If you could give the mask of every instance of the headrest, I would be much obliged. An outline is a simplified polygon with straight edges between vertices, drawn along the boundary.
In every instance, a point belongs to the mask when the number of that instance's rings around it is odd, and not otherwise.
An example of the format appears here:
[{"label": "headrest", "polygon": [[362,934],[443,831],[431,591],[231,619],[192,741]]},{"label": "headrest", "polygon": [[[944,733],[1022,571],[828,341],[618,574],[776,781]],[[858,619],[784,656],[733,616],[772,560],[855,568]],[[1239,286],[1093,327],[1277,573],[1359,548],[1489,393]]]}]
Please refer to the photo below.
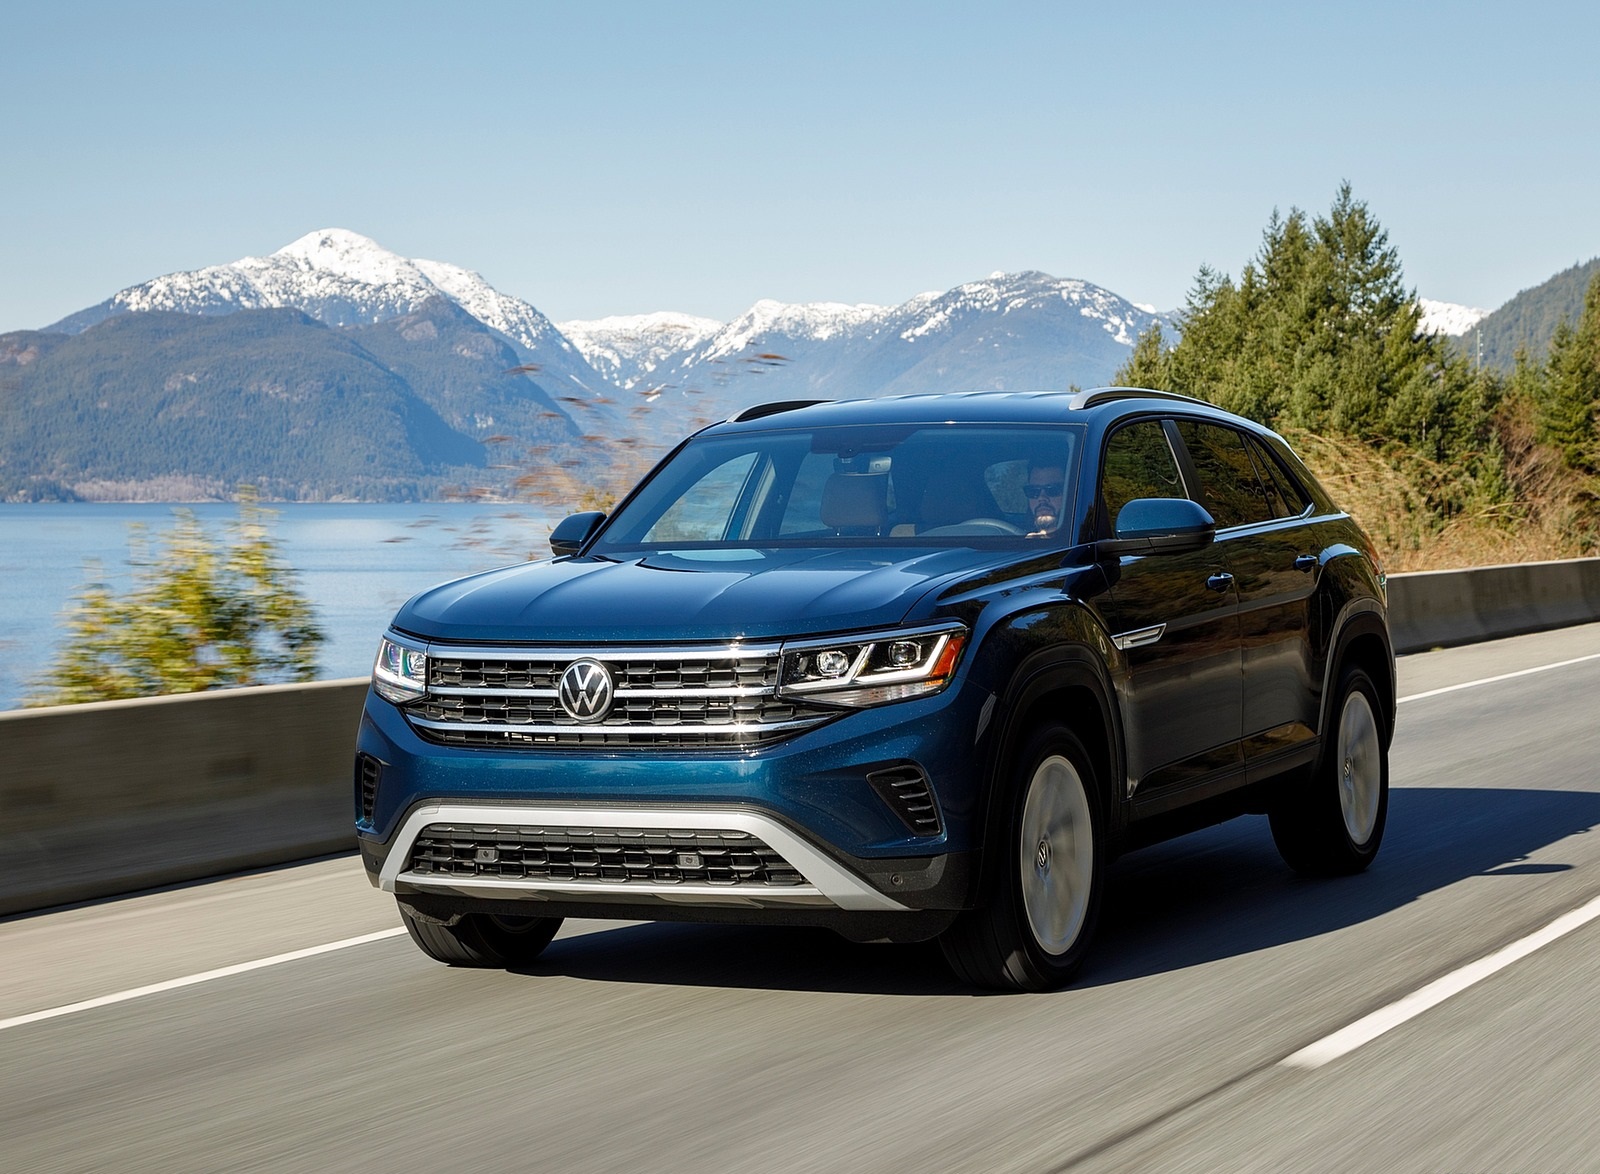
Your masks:
[{"label": "headrest", "polygon": [[821,523],[831,529],[880,529],[887,517],[887,474],[866,474],[832,473],[824,484],[820,505]]}]

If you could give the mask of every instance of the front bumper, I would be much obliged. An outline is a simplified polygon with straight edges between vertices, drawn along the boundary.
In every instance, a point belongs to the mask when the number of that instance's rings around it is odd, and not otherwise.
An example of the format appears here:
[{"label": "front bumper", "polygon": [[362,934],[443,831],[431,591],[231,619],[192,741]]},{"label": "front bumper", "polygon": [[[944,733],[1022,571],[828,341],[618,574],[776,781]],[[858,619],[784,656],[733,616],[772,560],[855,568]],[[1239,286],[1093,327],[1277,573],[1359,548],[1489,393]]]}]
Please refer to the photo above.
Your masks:
[{"label": "front bumper", "polygon": [[[910,908],[886,895],[769,816],[759,812],[646,807],[594,808],[423,802],[412,809],[397,835],[398,851],[391,852],[377,874],[378,887],[391,892],[445,892],[471,898],[521,898],[537,900],[585,897],[758,907],[816,904],[848,910],[887,912]],[[782,885],[686,882],[628,877],[626,868],[606,869],[621,874],[609,880],[604,874],[588,879],[558,879],[550,877],[463,876],[417,869],[411,849],[428,828],[441,826],[467,833],[473,843],[503,842],[525,828],[558,828],[592,840],[596,830],[621,833],[680,832],[736,833],[771,847],[800,877],[800,882]],[[576,869],[569,866],[561,871],[602,873],[602,868]],[[655,871],[678,872],[674,866]],[[481,852],[498,853],[493,846]]]},{"label": "front bumper", "polygon": [[[831,914],[892,919],[927,910],[958,910],[970,903],[972,839],[981,773],[975,747],[981,703],[955,686],[940,695],[851,713],[782,742],[750,750],[560,751],[443,746],[422,738],[396,707],[370,693],[357,748],[378,763],[379,779],[365,814],[358,770],[356,832],[372,882],[418,908],[433,911],[514,903],[524,912],[611,917],[641,915],[712,920],[830,922]],[[528,837],[548,831],[568,839],[599,836],[614,849],[630,836],[692,832],[748,838],[770,848],[794,872],[781,884],[731,883],[726,873],[713,884],[641,871],[533,867],[501,875],[497,864],[471,868],[472,846],[504,844],[521,861]],[[943,817],[938,835],[915,834],[866,777],[898,763],[921,766]],[[454,837],[468,864],[441,870],[415,858],[424,835]]]}]

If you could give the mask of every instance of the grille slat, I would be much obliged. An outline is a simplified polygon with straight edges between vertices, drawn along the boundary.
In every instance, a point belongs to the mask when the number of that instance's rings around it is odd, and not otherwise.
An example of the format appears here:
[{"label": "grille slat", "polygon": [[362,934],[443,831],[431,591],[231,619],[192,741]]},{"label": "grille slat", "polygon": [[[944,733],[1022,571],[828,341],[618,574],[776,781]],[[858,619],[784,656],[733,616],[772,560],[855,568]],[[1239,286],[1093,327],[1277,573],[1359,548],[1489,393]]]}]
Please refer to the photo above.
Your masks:
[{"label": "grille slat", "polygon": [[935,836],[942,832],[941,814],[927,777],[919,767],[909,764],[875,772],[867,776],[868,781],[887,804],[913,833],[923,836]]},{"label": "grille slat", "polygon": [[773,848],[745,832],[685,829],[490,827],[438,824],[426,826],[411,848],[410,871],[422,876],[534,880],[561,882],[599,881],[620,884],[694,884],[778,888],[805,885],[805,878]]},{"label": "grille slat", "polygon": [[[769,743],[836,716],[837,711],[777,696],[780,656],[776,646],[733,650],[602,650],[589,654],[569,650],[493,655],[474,648],[471,655],[428,655],[428,696],[405,710],[422,736],[446,745],[523,748],[614,747],[636,748],[737,747]],[[615,690],[613,709],[601,722],[581,723],[567,714],[557,697],[561,674],[576,659],[598,659],[612,674]]]},{"label": "grille slat", "polygon": [[361,791],[361,820],[370,823],[374,815],[377,791],[381,773],[381,762],[369,755],[359,752],[357,760]]}]

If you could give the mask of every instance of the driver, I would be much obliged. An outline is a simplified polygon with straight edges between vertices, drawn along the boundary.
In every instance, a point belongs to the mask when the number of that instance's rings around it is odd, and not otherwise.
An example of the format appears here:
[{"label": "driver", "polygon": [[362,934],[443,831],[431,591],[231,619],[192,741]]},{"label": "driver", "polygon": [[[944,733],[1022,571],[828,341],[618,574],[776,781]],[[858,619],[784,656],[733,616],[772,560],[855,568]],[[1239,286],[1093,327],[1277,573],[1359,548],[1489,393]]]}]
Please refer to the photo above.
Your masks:
[{"label": "driver", "polygon": [[1049,464],[1031,464],[1023,488],[1031,518],[1031,527],[1027,537],[1045,537],[1055,532],[1061,523],[1064,504],[1064,466]]}]

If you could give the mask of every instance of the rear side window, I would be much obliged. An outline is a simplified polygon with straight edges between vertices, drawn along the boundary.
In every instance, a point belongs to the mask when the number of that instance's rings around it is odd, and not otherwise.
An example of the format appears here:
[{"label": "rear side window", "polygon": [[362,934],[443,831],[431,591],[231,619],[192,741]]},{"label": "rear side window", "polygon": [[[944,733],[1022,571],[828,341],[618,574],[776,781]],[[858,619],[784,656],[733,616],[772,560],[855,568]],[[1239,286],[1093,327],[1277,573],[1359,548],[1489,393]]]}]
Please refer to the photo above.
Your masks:
[{"label": "rear side window", "polygon": [[1278,500],[1278,517],[1297,517],[1304,512],[1310,500],[1302,488],[1271,453],[1266,445],[1254,437],[1249,437],[1249,445],[1264,479],[1274,492]]},{"label": "rear side window", "polygon": [[1243,434],[1229,427],[1180,419],[1178,428],[1199,476],[1202,502],[1214,518],[1219,529],[1270,520],[1279,514],[1276,505],[1257,473]]},{"label": "rear side window", "polygon": [[1106,519],[1113,529],[1118,515],[1127,502],[1140,498],[1182,498],[1187,496],[1177,463],[1160,420],[1145,420],[1123,427],[1112,435],[1106,444],[1102,476],[1101,497],[1106,510]]}]

